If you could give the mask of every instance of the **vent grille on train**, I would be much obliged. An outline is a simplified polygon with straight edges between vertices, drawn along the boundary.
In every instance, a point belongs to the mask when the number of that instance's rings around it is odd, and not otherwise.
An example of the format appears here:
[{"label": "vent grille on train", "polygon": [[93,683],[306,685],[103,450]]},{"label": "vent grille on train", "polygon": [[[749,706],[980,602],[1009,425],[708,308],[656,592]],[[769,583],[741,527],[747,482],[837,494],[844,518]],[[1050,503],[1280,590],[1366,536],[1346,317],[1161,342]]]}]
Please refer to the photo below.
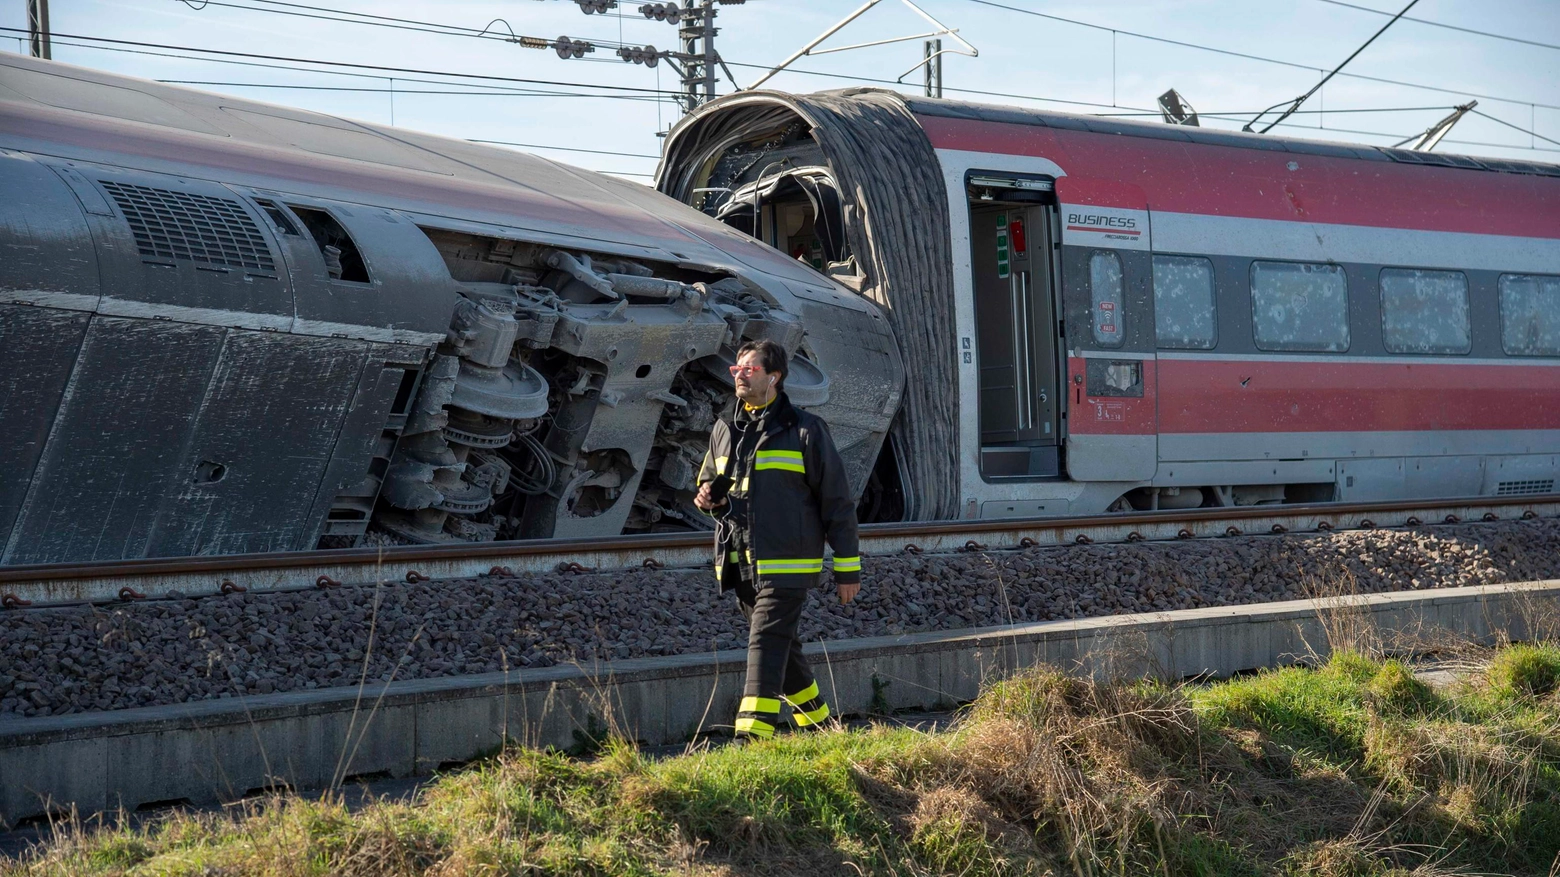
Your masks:
[{"label": "vent grille on train", "polygon": [[103,186],[124,213],[143,257],[155,259],[181,259],[209,265],[227,266],[265,272],[275,271],[275,264],[260,230],[237,201],[118,182],[102,181]]},{"label": "vent grille on train", "polygon": [[1555,481],[1551,479],[1536,479],[1498,482],[1496,495],[1518,495],[1547,494],[1553,492]]}]

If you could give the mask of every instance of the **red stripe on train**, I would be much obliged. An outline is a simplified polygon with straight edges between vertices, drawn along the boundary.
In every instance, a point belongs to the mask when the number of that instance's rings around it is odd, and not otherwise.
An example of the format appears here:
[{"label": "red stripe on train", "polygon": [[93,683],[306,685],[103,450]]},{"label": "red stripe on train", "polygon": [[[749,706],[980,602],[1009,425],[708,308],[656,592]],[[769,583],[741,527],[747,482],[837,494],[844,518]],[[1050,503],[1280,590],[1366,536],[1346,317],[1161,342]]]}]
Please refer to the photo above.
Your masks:
[{"label": "red stripe on train", "polygon": [[1536,429],[1560,429],[1560,365],[1490,365],[1439,363],[1286,361],[1281,359],[1230,361],[1164,359],[1158,360],[1158,428],[1161,433],[1335,432]]},{"label": "red stripe on train", "polygon": [[1143,189],[1152,210],[1223,216],[1436,231],[1560,239],[1560,181],[1542,177],[1341,158],[1094,133],[1021,124],[921,116],[919,120],[935,148],[1048,158],[1071,176],[1130,181]]},{"label": "red stripe on train", "polygon": [[1074,231],[1093,232],[1103,234],[1109,234],[1135,236],[1141,235],[1140,231],[1114,229],[1083,226],[1070,225],[1065,227],[1070,231]]}]

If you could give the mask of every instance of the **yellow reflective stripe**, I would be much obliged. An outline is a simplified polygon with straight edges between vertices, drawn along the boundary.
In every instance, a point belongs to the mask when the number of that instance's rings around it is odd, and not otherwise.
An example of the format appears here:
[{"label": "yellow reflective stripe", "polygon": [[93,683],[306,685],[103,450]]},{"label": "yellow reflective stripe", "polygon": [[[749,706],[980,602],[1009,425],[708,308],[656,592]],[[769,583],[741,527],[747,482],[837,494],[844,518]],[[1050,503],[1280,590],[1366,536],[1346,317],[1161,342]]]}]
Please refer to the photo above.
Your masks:
[{"label": "yellow reflective stripe", "polygon": [[833,561],[833,569],[837,572],[860,572],[861,564],[860,556],[852,557],[842,557],[836,556]]},{"label": "yellow reflective stripe", "polygon": [[793,460],[799,462],[803,460],[803,455],[801,451],[783,450],[760,450],[756,452],[757,459],[762,460],[770,459],[774,460],[785,459]]},{"label": "yellow reflective stripe", "polygon": [[793,720],[798,727],[805,727],[819,724],[828,718],[831,711],[826,703],[811,711],[805,712],[798,710],[793,712],[792,716]]},{"label": "yellow reflective stripe", "polygon": [[749,734],[753,736],[767,739],[773,736],[775,729],[773,725],[753,718],[738,718],[735,723],[734,728],[736,732]]},{"label": "yellow reflective stripe", "polygon": [[776,469],[805,473],[802,452],[782,450],[766,451],[761,450],[756,453],[755,470]]},{"label": "yellow reflective stripe", "polygon": [[822,571],[822,558],[815,559],[757,559],[757,570],[759,574],[817,573]]},{"label": "yellow reflective stripe", "polygon": [[738,712],[753,712],[778,714],[781,705],[778,699],[747,696],[741,700]]},{"label": "yellow reflective stripe", "polygon": [[715,458],[715,469],[717,470],[717,474],[725,469],[729,460],[729,456],[720,456]]},{"label": "yellow reflective stripe", "polygon": [[737,484],[734,489],[740,493],[747,493],[749,490],[749,478],[745,475]]},{"label": "yellow reflective stripe", "polygon": [[816,680],[806,688],[796,694],[786,695],[785,699],[794,706],[800,706],[810,701],[819,696],[820,691]]},{"label": "yellow reflective stripe", "polygon": [[739,556],[737,551],[729,551],[729,562],[735,563],[739,562]]}]

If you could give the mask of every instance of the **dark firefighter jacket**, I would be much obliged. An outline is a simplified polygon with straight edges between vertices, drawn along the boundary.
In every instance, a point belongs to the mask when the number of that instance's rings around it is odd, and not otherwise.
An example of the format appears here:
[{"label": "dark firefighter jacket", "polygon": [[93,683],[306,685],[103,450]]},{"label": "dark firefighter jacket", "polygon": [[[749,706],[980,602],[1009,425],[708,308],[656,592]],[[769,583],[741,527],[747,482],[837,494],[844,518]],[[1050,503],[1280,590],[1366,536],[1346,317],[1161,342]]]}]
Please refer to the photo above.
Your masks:
[{"label": "dark firefighter jacket", "polygon": [[729,504],[714,511],[718,517],[745,498],[745,531],[748,548],[741,557],[731,547],[731,527],[723,526],[717,531],[715,569],[723,591],[734,588],[742,576],[739,564],[748,566],[756,587],[807,588],[816,586],[823,567],[825,539],[834,550],[833,567],[836,583],[859,584],[860,564],[856,513],[843,463],[821,418],[793,407],[782,391],[754,427],[763,429],[755,442],[744,442],[745,459],[734,459],[738,431],[728,420],[717,420],[698,479],[700,486],[722,473],[734,478]]}]

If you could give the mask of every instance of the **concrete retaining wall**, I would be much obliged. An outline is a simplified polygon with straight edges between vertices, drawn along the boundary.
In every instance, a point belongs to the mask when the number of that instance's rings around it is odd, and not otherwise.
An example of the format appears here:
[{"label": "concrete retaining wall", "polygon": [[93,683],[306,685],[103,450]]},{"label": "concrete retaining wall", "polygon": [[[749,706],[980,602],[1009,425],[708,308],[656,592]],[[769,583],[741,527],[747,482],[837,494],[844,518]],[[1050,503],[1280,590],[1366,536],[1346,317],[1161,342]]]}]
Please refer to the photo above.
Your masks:
[{"label": "concrete retaining wall", "polygon": [[[170,801],[214,802],[278,785],[311,791],[356,777],[421,775],[496,751],[505,739],[567,748],[610,727],[649,745],[680,742],[729,724],[741,692],[745,652],[721,652],[375,685],[79,715],[0,721],[0,824],[76,807],[82,814]],[[1407,642],[1449,633],[1479,641],[1531,638],[1536,619],[1560,610],[1560,581],[1356,596],[1323,604],[1297,601],[816,643],[807,648],[826,698],[840,714],[949,706],[973,699],[984,682],[1041,662],[1099,676],[1219,676],[1285,664],[1328,650],[1327,627],[1342,621],[1374,628],[1387,641]]]}]

